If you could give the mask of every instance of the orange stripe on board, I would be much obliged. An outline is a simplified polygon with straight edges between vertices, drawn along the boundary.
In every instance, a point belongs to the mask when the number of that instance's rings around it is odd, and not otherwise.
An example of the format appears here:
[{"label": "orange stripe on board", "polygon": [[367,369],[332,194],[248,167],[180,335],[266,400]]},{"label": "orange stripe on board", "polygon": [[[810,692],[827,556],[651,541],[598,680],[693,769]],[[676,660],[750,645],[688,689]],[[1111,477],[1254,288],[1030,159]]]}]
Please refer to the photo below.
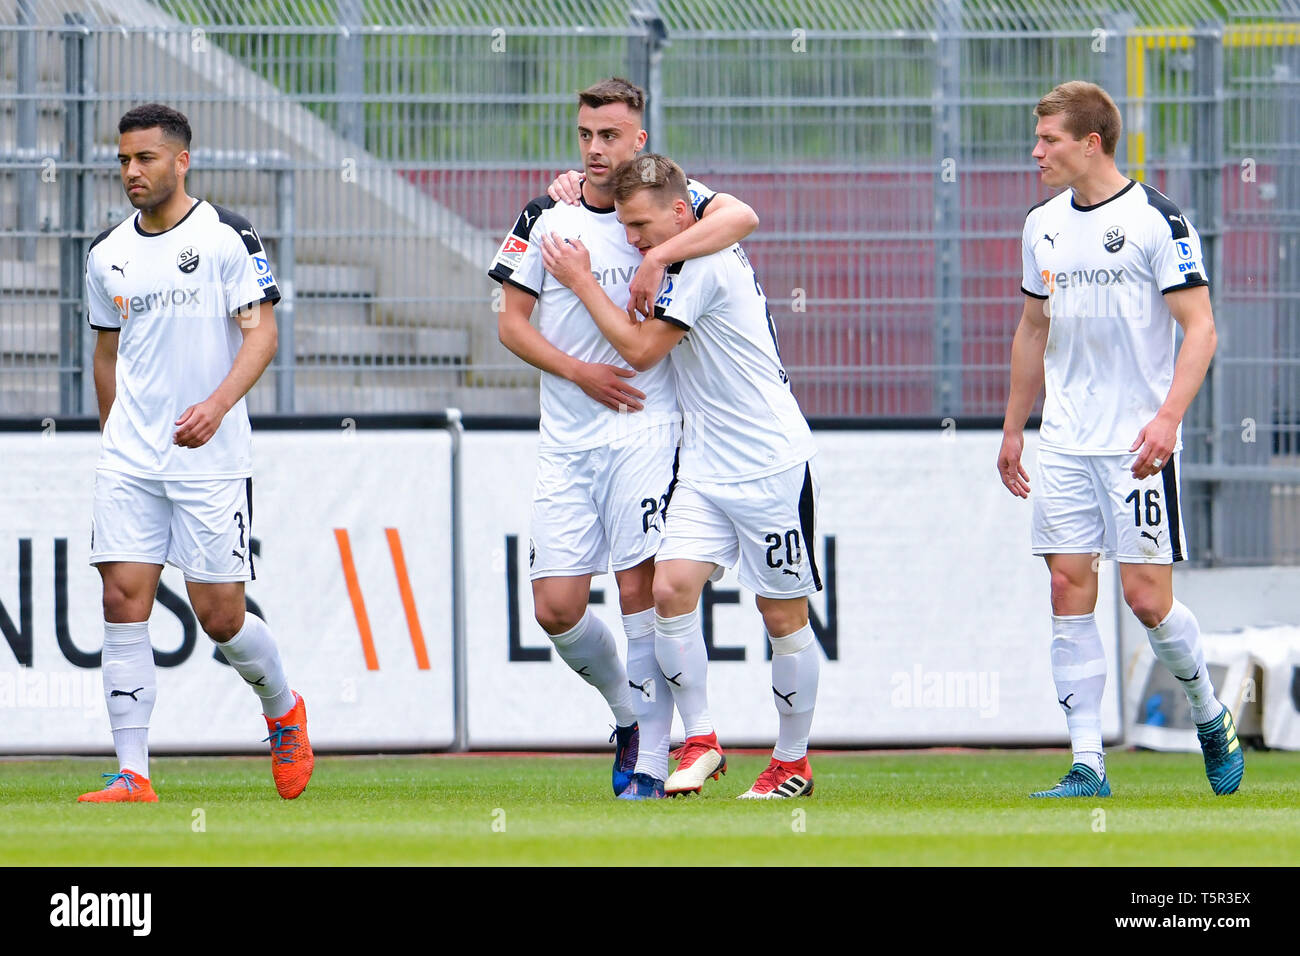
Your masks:
[{"label": "orange stripe on board", "polygon": [[348,534],[345,529],[337,528],[334,532],[340,552],[345,579],[358,627],[367,668],[369,670],[380,670],[374,645],[372,633],[352,555]]},{"label": "orange stripe on board", "polygon": [[418,669],[426,670],[430,667],[425,643],[414,600],[399,534],[396,528],[385,529],[392,556],[397,579],[410,634],[415,653]]}]

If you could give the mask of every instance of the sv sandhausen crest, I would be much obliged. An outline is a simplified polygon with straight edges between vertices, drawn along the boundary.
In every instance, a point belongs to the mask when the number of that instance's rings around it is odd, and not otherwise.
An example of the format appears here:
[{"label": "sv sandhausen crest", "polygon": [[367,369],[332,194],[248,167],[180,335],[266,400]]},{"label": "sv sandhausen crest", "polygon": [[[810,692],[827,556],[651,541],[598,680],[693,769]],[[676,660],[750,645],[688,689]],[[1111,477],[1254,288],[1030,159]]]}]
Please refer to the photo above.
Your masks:
[{"label": "sv sandhausen crest", "polygon": [[187,246],[180,251],[177,257],[177,266],[182,273],[188,274],[192,273],[197,269],[200,260],[197,251],[191,246]]},{"label": "sv sandhausen crest", "polygon": [[1118,226],[1111,226],[1106,231],[1103,238],[1103,244],[1105,249],[1111,253],[1116,253],[1121,250],[1125,242],[1125,234],[1122,228]]}]

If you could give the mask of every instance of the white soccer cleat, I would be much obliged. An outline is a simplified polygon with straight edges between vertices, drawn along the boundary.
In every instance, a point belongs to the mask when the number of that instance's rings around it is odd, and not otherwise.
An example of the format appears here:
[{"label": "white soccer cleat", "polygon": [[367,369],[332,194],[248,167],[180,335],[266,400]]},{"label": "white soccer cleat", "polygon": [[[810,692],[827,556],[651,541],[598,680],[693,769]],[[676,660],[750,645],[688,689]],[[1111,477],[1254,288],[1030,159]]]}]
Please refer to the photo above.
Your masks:
[{"label": "white soccer cleat", "polygon": [[679,793],[700,792],[706,779],[711,777],[716,780],[726,772],[726,758],[717,741],[716,732],[707,735],[688,737],[681,749],[672,755],[680,760],[677,769],[670,775],[665,783],[665,793],[670,797]]}]

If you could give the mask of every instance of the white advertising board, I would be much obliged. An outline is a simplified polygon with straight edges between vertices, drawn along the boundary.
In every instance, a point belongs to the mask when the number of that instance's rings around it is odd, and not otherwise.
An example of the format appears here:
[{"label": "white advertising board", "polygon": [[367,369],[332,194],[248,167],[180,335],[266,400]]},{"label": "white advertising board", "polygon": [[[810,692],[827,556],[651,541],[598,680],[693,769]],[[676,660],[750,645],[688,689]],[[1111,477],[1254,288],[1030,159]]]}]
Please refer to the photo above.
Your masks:
[{"label": "white advertising board", "polygon": [[[825,655],[811,744],[881,746],[927,744],[1063,744],[1069,739],[1051,679],[1049,578],[1043,560],[1029,554],[1030,504],[1007,493],[994,470],[1000,432],[944,432],[817,432],[821,486],[815,549],[826,588],[809,601]],[[522,432],[469,432],[464,447],[468,654],[468,738],[474,748],[596,746],[609,735],[609,712],[602,699],[560,661],[534,619],[528,574],[530,505],[535,471],[536,435]],[[702,613],[711,650],[710,708],[723,744],[771,746],[777,727],[765,638],[752,594],[739,589],[732,571],[707,594]],[[1114,565],[1103,562],[1097,619],[1111,668],[1103,708],[1103,732],[1110,741],[1121,733],[1117,692]],[[602,603],[592,605],[623,643],[614,577],[607,574],[592,582]],[[1034,474],[1035,435],[1029,434],[1026,467]]]},{"label": "white advertising board", "polygon": [[[453,741],[452,602],[450,434],[443,430],[377,430],[350,427],[318,431],[254,431],[253,531],[256,576],[246,593],[268,622],[278,642],[289,681],[306,698],[312,742],[324,749],[443,748]],[[99,574],[87,564],[97,433],[56,432],[0,435],[5,481],[0,503],[0,620],[0,753],[96,752],[112,749],[98,659],[103,638]],[[196,625],[178,570],[168,567],[150,623],[155,652],[161,657],[150,741],[153,751],[260,751],[265,731],[258,701],[234,671],[213,657],[213,644]]]}]

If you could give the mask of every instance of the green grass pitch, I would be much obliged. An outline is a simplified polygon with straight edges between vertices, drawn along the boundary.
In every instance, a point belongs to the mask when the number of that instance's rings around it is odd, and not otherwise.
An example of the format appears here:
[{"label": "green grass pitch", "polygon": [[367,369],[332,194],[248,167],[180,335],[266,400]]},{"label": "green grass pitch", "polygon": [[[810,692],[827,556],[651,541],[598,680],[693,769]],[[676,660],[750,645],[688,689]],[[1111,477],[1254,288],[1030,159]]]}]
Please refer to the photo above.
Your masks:
[{"label": "green grass pitch", "polygon": [[1030,801],[1025,794],[1050,785],[1068,768],[1065,752],[916,752],[813,755],[816,794],[794,801],[744,802],[735,800],[767,762],[765,755],[730,755],[729,773],[698,797],[634,804],[612,799],[607,756],[472,756],[319,757],[311,786],[296,802],[281,801],[273,791],[267,758],[158,758],[152,765],[157,805],[77,805],[76,795],[95,786],[108,758],[0,761],[0,865],[120,865],[125,856],[138,865],[562,864],[599,865],[779,864],[784,865],[1294,865],[1300,856],[1300,754],[1250,751],[1242,792],[1218,799],[1210,792],[1199,756],[1120,752],[1107,758],[1114,797],[1094,800]]}]

